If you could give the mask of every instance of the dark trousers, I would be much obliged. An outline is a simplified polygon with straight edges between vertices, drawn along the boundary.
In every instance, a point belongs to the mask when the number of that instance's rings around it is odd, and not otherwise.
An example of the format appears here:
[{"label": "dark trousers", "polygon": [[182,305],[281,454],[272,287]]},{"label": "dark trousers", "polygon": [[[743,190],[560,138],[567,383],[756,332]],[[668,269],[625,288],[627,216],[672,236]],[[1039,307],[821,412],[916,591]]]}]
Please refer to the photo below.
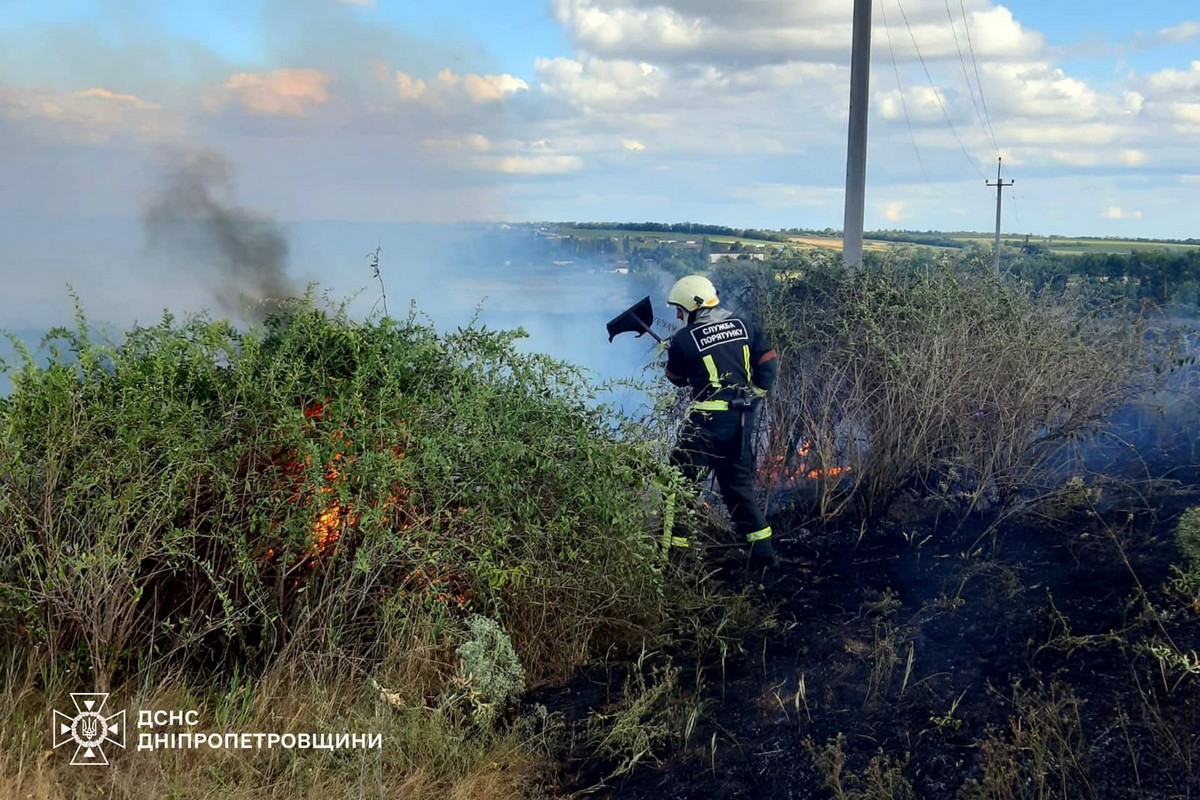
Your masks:
[{"label": "dark trousers", "polygon": [[749,441],[753,425],[753,411],[732,411],[693,412],[686,421],[670,460],[690,480],[699,480],[708,468],[713,470],[738,538],[744,542],[749,535],[760,534],[769,527],[756,498],[754,466]]}]

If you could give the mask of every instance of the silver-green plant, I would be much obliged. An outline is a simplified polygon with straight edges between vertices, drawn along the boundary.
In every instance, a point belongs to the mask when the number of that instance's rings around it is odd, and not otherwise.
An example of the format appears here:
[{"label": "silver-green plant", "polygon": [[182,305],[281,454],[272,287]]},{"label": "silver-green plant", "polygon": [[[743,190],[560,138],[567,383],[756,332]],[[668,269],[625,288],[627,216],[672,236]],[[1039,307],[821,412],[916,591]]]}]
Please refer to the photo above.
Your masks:
[{"label": "silver-green plant", "polygon": [[460,663],[459,683],[463,696],[469,704],[473,721],[482,727],[490,727],[505,710],[525,692],[525,673],[508,635],[496,621],[484,615],[472,615],[466,620],[467,638],[456,650]]}]

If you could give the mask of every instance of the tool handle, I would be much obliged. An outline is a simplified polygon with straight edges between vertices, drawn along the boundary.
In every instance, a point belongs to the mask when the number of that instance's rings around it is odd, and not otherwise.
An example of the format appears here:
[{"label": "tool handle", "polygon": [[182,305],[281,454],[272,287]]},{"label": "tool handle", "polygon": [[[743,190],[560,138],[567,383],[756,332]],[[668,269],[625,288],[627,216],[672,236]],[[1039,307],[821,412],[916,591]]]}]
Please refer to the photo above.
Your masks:
[{"label": "tool handle", "polygon": [[648,325],[643,322],[640,318],[636,318],[636,320],[643,329],[659,343],[663,341],[661,337]]}]

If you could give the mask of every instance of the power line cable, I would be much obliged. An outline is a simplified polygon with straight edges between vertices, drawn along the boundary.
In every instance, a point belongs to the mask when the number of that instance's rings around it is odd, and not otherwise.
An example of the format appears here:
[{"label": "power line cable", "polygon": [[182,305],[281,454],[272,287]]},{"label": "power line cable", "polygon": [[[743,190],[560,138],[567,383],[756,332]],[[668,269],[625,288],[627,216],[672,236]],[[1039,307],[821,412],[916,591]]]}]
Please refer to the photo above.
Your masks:
[{"label": "power line cable", "polygon": [[930,184],[917,143],[911,121],[908,113],[902,84],[887,20],[884,0],[880,0],[879,5],[884,24],[884,28],[900,98],[902,108],[906,124],[922,176],[926,184]]},{"label": "power line cable", "polygon": [[988,132],[998,154],[999,152],[997,141],[991,123],[977,61],[970,32],[968,18],[965,9],[964,0],[959,0],[960,8],[964,21],[964,25],[977,83]]},{"label": "power line cable", "polygon": [[[955,23],[948,0],[944,0],[945,8],[951,25],[951,29],[966,84],[968,88],[977,117],[985,133],[990,133],[990,129],[985,123],[976,94],[968,74]],[[999,149],[994,136],[990,136],[994,151],[999,155]],[[982,86],[979,91],[982,95]]]},{"label": "power line cable", "polygon": [[982,171],[979,166],[964,145],[948,114],[919,47],[900,0],[896,1],[901,13],[913,43],[916,53],[932,89],[934,98],[937,103],[950,130],[964,155],[982,179],[986,181],[987,177]]}]

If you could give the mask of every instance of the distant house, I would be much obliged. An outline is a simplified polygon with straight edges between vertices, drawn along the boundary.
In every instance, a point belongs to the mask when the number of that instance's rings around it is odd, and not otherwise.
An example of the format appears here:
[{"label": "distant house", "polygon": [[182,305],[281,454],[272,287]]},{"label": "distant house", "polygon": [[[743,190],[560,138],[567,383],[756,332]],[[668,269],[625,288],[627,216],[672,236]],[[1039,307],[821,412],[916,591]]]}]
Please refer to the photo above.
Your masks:
[{"label": "distant house", "polygon": [[618,267],[613,270],[613,273],[623,275],[629,274],[630,271],[628,267]]},{"label": "distant house", "polygon": [[765,261],[765,253],[713,253],[709,255],[709,263],[716,263],[726,260],[736,261],[743,257],[749,260]]}]

